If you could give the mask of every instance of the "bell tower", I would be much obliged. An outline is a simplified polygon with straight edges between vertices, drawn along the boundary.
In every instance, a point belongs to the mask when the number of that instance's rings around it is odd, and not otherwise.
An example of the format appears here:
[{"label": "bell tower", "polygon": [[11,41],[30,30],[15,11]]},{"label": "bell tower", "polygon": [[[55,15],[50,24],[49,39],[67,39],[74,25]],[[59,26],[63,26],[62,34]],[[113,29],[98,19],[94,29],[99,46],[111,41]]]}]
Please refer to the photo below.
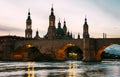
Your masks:
[{"label": "bell tower", "polygon": [[65,36],[67,33],[67,31],[66,22],[64,18],[64,24],[63,29]]},{"label": "bell tower", "polygon": [[88,29],[87,18],[85,18],[85,22],[83,26],[83,38],[89,38],[89,33]]},{"label": "bell tower", "polygon": [[49,17],[49,24],[48,31],[47,36],[48,34],[48,39],[54,39],[55,37],[55,30],[56,32],[55,23],[55,18],[53,6],[52,5],[51,12],[51,13]]},{"label": "bell tower", "polygon": [[32,21],[30,15],[30,8],[28,11],[28,18],[26,20],[26,25],[25,34],[25,38],[32,38]]}]

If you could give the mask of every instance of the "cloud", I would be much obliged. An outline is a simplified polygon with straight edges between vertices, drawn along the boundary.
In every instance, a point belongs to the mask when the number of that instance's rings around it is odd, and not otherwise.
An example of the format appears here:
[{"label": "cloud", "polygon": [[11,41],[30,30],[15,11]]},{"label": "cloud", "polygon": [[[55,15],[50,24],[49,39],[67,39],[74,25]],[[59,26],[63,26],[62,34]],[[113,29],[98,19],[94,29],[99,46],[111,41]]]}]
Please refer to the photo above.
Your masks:
[{"label": "cloud", "polygon": [[18,28],[8,26],[4,25],[1,25],[0,23],[0,31],[5,32],[23,32],[23,30]]}]

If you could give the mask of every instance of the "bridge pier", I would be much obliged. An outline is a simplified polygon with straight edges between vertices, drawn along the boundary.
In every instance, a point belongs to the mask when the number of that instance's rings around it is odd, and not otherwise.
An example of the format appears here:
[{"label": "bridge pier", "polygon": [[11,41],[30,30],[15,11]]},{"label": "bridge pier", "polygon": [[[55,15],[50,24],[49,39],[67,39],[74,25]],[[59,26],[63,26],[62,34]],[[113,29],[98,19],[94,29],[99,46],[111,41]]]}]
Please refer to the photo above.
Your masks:
[{"label": "bridge pier", "polygon": [[11,59],[11,55],[13,52],[14,47],[14,43],[12,42],[4,42],[2,45],[2,52],[3,52],[2,56],[2,60],[10,60]]},{"label": "bridge pier", "polygon": [[83,53],[84,51],[83,56],[83,61],[88,62],[92,62],[97,61],[96,58],[95,45],[95,40],[94,40],[90,38],[87,38],[83,39]]}]

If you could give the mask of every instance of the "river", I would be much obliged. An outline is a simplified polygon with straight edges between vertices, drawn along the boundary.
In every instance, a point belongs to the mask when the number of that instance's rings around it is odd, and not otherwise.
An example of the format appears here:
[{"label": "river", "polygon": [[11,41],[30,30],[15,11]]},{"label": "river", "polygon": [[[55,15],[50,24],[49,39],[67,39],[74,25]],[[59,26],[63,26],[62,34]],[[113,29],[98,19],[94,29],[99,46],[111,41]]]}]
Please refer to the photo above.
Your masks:
[{"label": "river", "polygon": [[94,62],[89,62],[73,61],[57,62],[14,62],[0,61],[0,77],[120,77],[120,61],[110,61]]}]

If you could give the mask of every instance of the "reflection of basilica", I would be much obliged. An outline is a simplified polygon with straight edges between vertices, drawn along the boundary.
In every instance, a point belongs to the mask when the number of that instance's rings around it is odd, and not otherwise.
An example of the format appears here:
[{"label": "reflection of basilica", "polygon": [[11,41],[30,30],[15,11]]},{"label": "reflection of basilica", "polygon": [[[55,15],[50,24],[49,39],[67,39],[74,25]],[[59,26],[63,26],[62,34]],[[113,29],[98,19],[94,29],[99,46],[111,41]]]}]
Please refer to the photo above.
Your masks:
[{"label": "reflection of basilica", "polygon": [[77,61],[70,61],[69,63],[68,76],[69,77],[77,77],[78,75],[77,68],[78,64],[77,66]]}]

